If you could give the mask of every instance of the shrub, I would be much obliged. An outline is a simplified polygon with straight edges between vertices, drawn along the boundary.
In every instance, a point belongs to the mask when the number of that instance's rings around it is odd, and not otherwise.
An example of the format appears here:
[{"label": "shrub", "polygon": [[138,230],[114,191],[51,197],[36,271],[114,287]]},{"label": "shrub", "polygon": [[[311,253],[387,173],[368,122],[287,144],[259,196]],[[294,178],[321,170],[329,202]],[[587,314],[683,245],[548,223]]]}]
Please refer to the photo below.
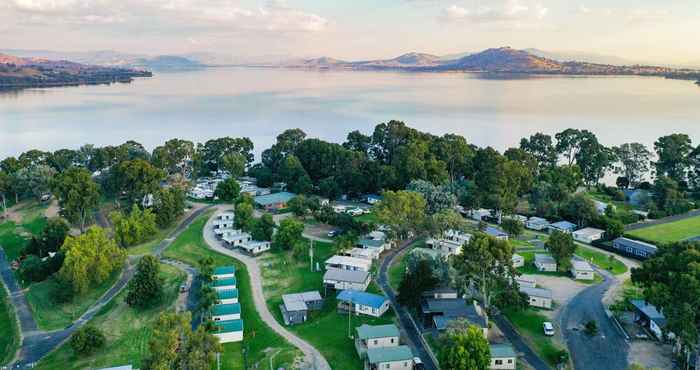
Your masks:
[{"label": "shrub", "polygon": [[90,355],[105,345],[106,340],[104,335],[98,328],[91,325],[87,325],[77,331],[71,336],[70,345],[74,352],[79,355]]}]

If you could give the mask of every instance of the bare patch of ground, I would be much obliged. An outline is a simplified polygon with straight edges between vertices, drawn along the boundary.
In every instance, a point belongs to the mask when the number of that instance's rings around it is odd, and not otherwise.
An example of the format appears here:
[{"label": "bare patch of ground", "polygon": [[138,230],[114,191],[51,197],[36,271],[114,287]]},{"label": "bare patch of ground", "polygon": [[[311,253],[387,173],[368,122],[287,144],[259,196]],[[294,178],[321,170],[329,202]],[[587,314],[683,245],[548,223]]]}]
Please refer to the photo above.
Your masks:
[{"label": "bare patch of ground", "polygon": [[557,315],[559,310],[563,307],[575,296],[583,290],[589,287],[590,285],[578,282],[566,277],[542,275],[522,275],[535,280],[538,286],[552,291],[552,295],[556,308],[552,311],[541,311],[541,313],[553,319]]},{"label": "bare patch of ground", "polygon": [[672,361],[673,355],[671,346],[667,344],[662,344],[652,341],[632,341],[630,344],[630,350],[628,356],[628,360],[630,364],[635,363],[643,366],[649,369],[653,369],[657,368],[663,370],[669,370],[673,369],[673,365]]},{"label": "bare patch of ground", "polygon": [[60,208],[56,199],[52,199],[48,207],[44,212],[44,214],[46,218],[53,218],[58,216],[59,214]]},{"label": "bare patch of ground", "polygon": [[328,232],[335,229],[333,226],[326,224],[322,224],[306,224],[303,232],[306,237],[310,236],[314,238],[324,239],[328,239]]}]

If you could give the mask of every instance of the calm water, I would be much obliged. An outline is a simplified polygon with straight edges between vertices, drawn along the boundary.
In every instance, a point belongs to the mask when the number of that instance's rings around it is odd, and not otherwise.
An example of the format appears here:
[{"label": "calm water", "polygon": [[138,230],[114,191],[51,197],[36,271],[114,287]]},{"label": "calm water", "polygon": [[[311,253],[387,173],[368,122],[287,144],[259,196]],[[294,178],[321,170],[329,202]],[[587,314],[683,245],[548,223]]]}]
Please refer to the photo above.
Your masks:
[{"label": "calm water", "polygon": [[420,74],[377,72],[323,72],[230,68],[161,74],[126,85],[75,87],[31,90],[0,94],[0,157],[16,154],[30,148],[49,150],[91,143],[99,145],[118,144],[132,138],[151,148],[175,136],[199,141],[222,136],[248,136],[255,142],[258,153],[273,142],[275,136],[285,128],[300,127],[311,136],[342,142],[347,132],[356,129],[369,133],[377,123],[394,119],[402,120],[416,128],[438,134],[450,132],[461,134],[477,145],[491,145],[500,150],[517,145],[521,137],[540,131],[552,134],[569,127],[589,129],[596,133],[604,144],[611,145],[629,141],[639,141],[649,145],[659,136],[675,132],[688,133],[696,142],[700,141],[700,88],[691,82],[637,77],[603,77],[589,78],[555,77],[520,79],[486,79],[467,74]]}]

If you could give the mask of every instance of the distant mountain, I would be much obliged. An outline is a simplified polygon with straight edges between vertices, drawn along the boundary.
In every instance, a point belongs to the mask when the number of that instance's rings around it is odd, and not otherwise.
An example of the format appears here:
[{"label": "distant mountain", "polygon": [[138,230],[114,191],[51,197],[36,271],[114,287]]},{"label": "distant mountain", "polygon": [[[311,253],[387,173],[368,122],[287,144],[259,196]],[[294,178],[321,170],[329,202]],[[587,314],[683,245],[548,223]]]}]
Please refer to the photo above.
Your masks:
[{"label": "distant mountain", "polygon": [[507,47],[489,49],[476,53],[453,54],[451,58],[434,56],[429,54],[413,53],[405,54],[392,59],[363,61],[344,61],[328,57],[288,61],[280,66],[289,68],[343,70],[396,70],[422,72],[459,71],[464,72],[508,73],[529,74],[595,75],[632,75],[659,76],[671,78],[688,79],[700,78],[700,71],[692,69],[657,66],[633,65],[617,65],[571,60],[559,61],[544,55],[555,56],[534,49],[526,50],[519,50]]},{"label": "distant mountain", "polygon": [[546,51],[534,48],[524,49],[524,51],[537,56],[562,62],[570,61],[574,61],[599,64],[624,65],[643,64],[649,64],[647,63],[642,63],[638,61],[634,61],[616,56],[599,54],[574,51]]},{"label": "distant mountain", "polygon": [[142,54],[124,53],[108,50],[80,52],[61,52],[46,50],[32,50],[9,49],[5,50],[0,50],[0,53],[15,55],[19,57],[32,58],[45,58],[55,60],[69,60],[84,64],[115,67],[145,69],[146,70],[167,70],[196,69],[206,67],[201,63],[183,56],[174,56],[168,55],[150,56]]},{"label": "distant mountain", "polygon": [[83,64],[64,60],[52,60],[35,57],[24,58],[0,53],[0,89],[7,89],[37,87],[46,87],[97,84],[109,84],[117,82],[127,83],[132,81],[134,77],[148,77],[152,76],[151,72],[125,68],[107,67]]},{"label": "distant mountain", "polygon": [[131,68],[135,68],[159,71],[170,70],[185,70],[200,69],[206,67],[206,66],[200,63],[181,56],[163,55],[150,58],[138,58],[130,61],[125,65]]}]

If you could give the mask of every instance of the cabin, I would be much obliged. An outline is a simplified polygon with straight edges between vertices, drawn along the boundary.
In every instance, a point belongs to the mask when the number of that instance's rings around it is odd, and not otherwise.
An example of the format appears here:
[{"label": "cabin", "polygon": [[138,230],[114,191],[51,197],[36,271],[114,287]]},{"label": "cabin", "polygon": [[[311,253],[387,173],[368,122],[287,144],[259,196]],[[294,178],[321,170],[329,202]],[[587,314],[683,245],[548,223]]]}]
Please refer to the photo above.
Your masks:
[{"label": "cabin", "polygon": [[442,257],[446,258],[450,256],[455,255],[461,254],[464,244],[460,242],[446,239],[436,239],[430,238],[425,241],[426,246],[440,253]]},{"label": "cabin", "polygon": [[233,212],[224,212],[219,215],[219,219],[222,220],[234,220],[234,216],[235,217]]},{"label": "cabin", "polygon": [[577,225],[567,221],[562,221],[554,223],[553,223],[549,225],[547,229],[548,233],[552,233],[556,231],[560,231],[561,232],[570,234],[574,232],[577,228]]},{"label": "cabin", "polygon": [[515,370],[517,367],[517,354],[514,349],[512,345],[508,344],[491,344],[490,347],[491,359],[490,370]]},{"label": "cabin", "polygon": [[505,240],[507,241],[509,237],[507,233],[500,229],[492,226],[487,226],[484,231],[486,234],[498,240]]},{"label": "cabin", "polygon": [[546,309],[551,309],[553,301],[552,294],[551,290],[542,288],[530,287],[521,285],[519,288],[519,292],[526,294],[528,297],[528,302],[531,307],[534,307]]},{"label": "cabin", "polygon": [[219,343],[239,342],[243,340],[243,321],[239,319],[238,320],[218,321],[214,323],[214,329],[213,335],[219,338]]},{"label": "cabin", "polygon": [[511,259],[512,261],[513,267],[516,268],[523,267],[525,264],[525,259],[523,256],[516,253],[514,253]]},{"label": "cabin", "polygon": [[372,261],[362,258],[356,258],[352,257],[335,255],[325,261],[326,269],[335,268],[347,270],[360,271],[370,271],[372,265]]},{"label": "cabin", "polygon": [[244,232],[240,230],[237,230],[232,233],[223,234],[222,239],[225,243],[227,247],[238,247],[245,243],[252,241],[252,236],[248,233]]},{"label": "cabin", "polygon": [[535,258],[534,263],[536,268],[541,272],[557,272],[557,264],[553,257],[549,255],[545,254],[535,254]]},{"label": "cabin", "polygon": [[476,210],[471,210],[467,211],[467,215],[472,219],[477,221],[481,221],[485,218],[487,217],[491,217],[492,213],[492,211],[487,209],[478,209]]},{"label": "cabin", "polygon": [[324,287],[336,290],[348,290],[365,291],[371,282],[371,277],[369,272],[365,271],[359,271],[331,268],[325,272],[323,279]]},{"label": "cabin", "polygon": [[275,212],[287,208],[287,204],[290,200],[296,196],[296,194],[288,192],[280,192],[266,195],[256,196],[254,199],[255,204],[259,207],[267,211]]},{"label": "cabin", "polygon": [[594,242],[603,238],[605,231],[599,229],[587,227],[588,228],[581,229],[573,232],[572,235],[573,239],[583,243],[590,244]]},{"label": "cabin", "polygon": [[233,266],[220,266],[222,267],[217,267],[213,270],[213,274],[212,275],[213,279],[224,279],[235,278],[235,267]]},{"label": "cabin", "polygon": [[613,249],[628,255],[641,259],[645,259],[650,257],[656,254],[658,250],[657,246],[652,244],[627,238],[621,237],[614,240],[612,244]]},{"label": "cabin", "polygon": [[226,278],[222,279],[214,279],[211,284],[211,285],[216,291],[236,289],[236,279],[234,278]]},{"label": "cabin", "polygon": [[232,229],[234,226],[234,220],[232,219],[219,219],[213,221],[213,226],[214,224],[215,229]]},{"label": "cabin", "polygon": [[337,296],[339,312],[347,312],[354,313],[357,315],[362,314],[375,317],[380,317],[389,309],[390,303],[386,297],[374,294],[352,290],[343,290]]},{"label": "cabin", "polygon": [[595,279],[595,272],[592,266],[588,262],[584,261],[576,260],[571,261],[572,266],[570,270],[572,277],[576,280],[582,280],[591,281]]},{"label": "cabin", "polygon": [[367,350],[371,348],[391,347],[395,347],[399,346],[400,333],[398,328],[394,324],[380,325],[371,325],[363,324],[355,329],[356,333],[355,340],[355,345],[358,355],[361,359],[365,357]]},{"label": "cabin", "polygon": [[519,286],[522,287],[527,287],[534,288],[537,286],[536,281],[535,279],[523,276],[517,276],[515,279]]},{"label": "cabin", "polygon": [[409,346],[404,345],[393,347],[386,347],[372,348],[367,350],[367,357],[366,355],[364,370],[402,369],[411,370],[414,368],[414,355]]},{"label": "cabin", "polygon": [[368,194],[363,198],[364,202],[370,205],[374,205],[378,203],[378,202],[382,200],[382,196],[374,194]]},{"label": "cabin", "polygon": [[213,321],[222,321],[237,320],[241,318],[241,307],[239,303],[235,303],[231,304],[218,304],[213,307],[211,313]]},{"label": "cabin", "polygon": [[262,253],[271,249],[271,241],[256,241],[252,240],[254,241],[249,241],[239,245],[239,247],[242,251],[251,256],[256,256],[262,254]]},{"label": "cabin", "polygon": [[630,300],[630,304],[633,306],[634,312],[634,321],[651,331],[656,338],[660,340],[664,339],[663,331],[666,325],[666,320],[664,315],[657,309],[658,308],[642,299]]},{"label": "cabin", "polygon": [[457,299],[459,296],[457,290],[447,287],[438,288],[428,291],[424,292],[422,295],[423,298],[442,299]]},{"label": "cabin", "polygon": [[286,325],[291,325],[303,323],[307,320],[309,311],[320,311],[323,307],[323,299],[318,291],[309,291],[307,292],[291,294],[286,294],[282,296],[283,303],[280,306],[283,319]]},{"label": "cabin", "polygon": [[372,248],[358,248],[356,247],[342,254],[352,257],[357,258],[361,258],[370,260],[374,260],[378,258],[380,253],[378,249]]},{"label": "cabin", "polygon": [[237,289],[223,289],[216,291],[217,295],[217,304],[232,304],[239,303],[238,296],[239,298],[239,294]]},{"label": "cabin", "polygon": [[542,231],[546,229],[551,224],[546,219],[537,217],[532,217],[526,221],[524,226],[528,229],[538,231]]},{"label": "cabin", "polygon": [[481,327],[486,338],[488,335],[488,322],[484,312],[476,301],[469,305],[463,298],[444,298],[440,299],[432,298],[424,298],[421,306],[422,320],[425,327],[432,327],[439,331],[447,329],[449,322],[454,320],[463,319],[474,325]]}]

